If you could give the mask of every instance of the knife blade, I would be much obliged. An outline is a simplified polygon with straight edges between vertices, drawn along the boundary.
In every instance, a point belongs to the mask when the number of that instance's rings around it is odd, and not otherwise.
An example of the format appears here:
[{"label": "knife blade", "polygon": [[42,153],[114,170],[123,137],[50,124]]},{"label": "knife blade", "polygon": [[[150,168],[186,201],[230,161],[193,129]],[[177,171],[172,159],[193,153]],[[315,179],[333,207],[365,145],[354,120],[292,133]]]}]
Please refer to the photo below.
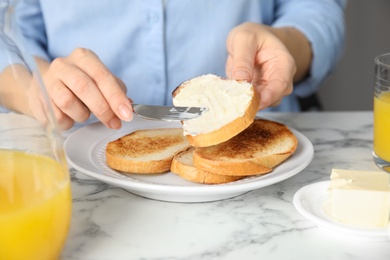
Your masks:
[{"label": "knife blade", "polygon": [[138,104],[132,103],[133,111],[139,116],[145,119],[153,120],[176,121],[182,121],[197,118],[209,110],[204,107],[186,107],[166,106],[146,105],[142,104]]}]

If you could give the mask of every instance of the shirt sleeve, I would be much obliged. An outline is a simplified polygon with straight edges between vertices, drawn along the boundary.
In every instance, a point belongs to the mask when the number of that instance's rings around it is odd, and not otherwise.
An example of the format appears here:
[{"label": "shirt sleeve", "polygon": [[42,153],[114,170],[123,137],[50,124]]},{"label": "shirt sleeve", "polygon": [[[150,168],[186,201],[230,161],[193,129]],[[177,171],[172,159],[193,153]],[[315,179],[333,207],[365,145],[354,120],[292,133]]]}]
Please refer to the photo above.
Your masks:
[{"label": "shirt sleeve", "polygon": [[15,47],[14,43],[10,37],[9,32],[5,32],[8,30],[5,28],[10,26],[5,24],[9,17],[5,16],[8,10],[8,5],[3,5],[1,6],[0,7],[0,73],[8,66],[12,64],[20,63],[21,61],[18,55],[17,54],[17,50]]},{"label": "shirt sleeve", "polygon": [[302,81],[295,84],[294,89],[294,94],[301,97],[307,96],[315,92],[319,88],[321,84],[334,68],[342,53],[344,48],[345,34],[344,10],[346,5],[346,0],[279,0],[277,5],[276,18],[273,24],[274,27],[283,27],[288,26],[293,27],[301,31],[307,38],[312,46],[313,58],[309,76]]},{"label": "shirt sleeve", "polygon": [[2,73],[5,68],[18,64],[20,64],[26,67],[30,70],[34,69],[30,53],[26,49],[26,44],[25,39],[21,36],[20,28],[16,25],[15,20],[15,16],[11,15],[14,7],[14,4],[8,4],[0,6],[0,73]]},{"label": "shirt sleeve", "polygon": [[22,33],[25,40],[26,47],[29,53],[33,56],[38,56],[47,60],[51,60],[47,52],[47,38],[46,36],[44,20],[39,0],[23,0],[18,3],[16,10],[16,14],[17,22],[20,28]]}]

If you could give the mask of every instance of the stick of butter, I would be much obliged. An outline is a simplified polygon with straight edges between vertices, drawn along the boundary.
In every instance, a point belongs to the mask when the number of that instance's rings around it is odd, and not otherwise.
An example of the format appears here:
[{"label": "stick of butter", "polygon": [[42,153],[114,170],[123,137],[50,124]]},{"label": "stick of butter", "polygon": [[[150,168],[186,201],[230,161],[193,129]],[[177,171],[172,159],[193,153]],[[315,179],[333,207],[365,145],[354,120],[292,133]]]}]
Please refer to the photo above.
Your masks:
[{"label": "stick of butter", "polygon": [[325,208],[325,212],[331,217],[337,221],[359,227],[385,227],[389,223],[390,209],[390,197],[389,174],[378,171],[354,171],[350,170],[332,169],[331,182],[329,186],[329,201]]}]

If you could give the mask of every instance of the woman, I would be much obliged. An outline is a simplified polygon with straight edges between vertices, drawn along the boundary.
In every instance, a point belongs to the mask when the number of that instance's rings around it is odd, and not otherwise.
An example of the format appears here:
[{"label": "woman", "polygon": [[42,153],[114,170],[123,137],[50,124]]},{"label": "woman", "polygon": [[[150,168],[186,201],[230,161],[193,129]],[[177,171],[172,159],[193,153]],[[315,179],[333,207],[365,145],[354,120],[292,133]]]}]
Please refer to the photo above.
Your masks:
[{"label": "woman", "polygon": [[[252,0],[164,0],[133,1],[129,0],[81,0],[60,1],[56,0],[20,0],[16,14],[29,50],[36,59],[53,104],[57,119],[62,129],[68,129],[76,122],[86,121],[92,113],[109,128],[120,129],[121,120],[128,121],[132,119],[131,101],[148,104],[171,104],[171,91],[185,80],[204,74],[212,73],[220,76],[252,82],[262,98],[258,108],[275,111],[299,111],[298,97],[308,96],[315,92],[334,66],[341,53],[344,40],[344,23],[343,14],[345,0],[270,0],[266,1]],[[18,109],[34,115],[30,108]],[[13,107],[17,109],[20,102],[15,102]]]}]

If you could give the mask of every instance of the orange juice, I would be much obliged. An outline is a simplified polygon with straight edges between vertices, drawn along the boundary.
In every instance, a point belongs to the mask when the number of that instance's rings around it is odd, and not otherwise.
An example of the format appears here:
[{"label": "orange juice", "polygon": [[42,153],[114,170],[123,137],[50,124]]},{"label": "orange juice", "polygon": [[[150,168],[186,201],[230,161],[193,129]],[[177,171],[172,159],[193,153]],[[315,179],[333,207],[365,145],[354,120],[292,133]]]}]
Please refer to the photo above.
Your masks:
[{"label": "orange juice", "polygon": [[379,96],[374,98],[374,151],[377,156],[386,161],[390,163],[390,92],[382,92]]},{"label": "orange juice", "polygon": [[27,154],[22,152],[5,150],[0,150],[0,259],[58,259],[65,241],[69,228],[71,209],[71,202],[70,183],[68,173],[65,167],[56,161],[50,158],[42,156]]}]

